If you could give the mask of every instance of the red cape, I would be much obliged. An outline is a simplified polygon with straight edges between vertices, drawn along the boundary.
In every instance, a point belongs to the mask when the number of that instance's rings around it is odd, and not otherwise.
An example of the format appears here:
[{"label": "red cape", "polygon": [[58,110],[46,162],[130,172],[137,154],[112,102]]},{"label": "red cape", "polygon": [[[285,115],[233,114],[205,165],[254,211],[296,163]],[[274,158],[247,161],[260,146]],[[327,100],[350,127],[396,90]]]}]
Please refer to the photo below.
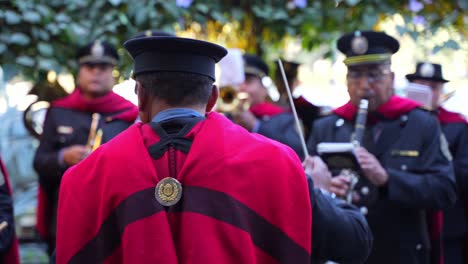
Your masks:
[{"label": "red cape", "polygon": [[[3,254],[3,259],[1,259],[0,263],[7,264],[20,264],[19,259],[18,242],[16,237],[15,235],[13,239],[14,239],[12,244],[7,252]],[[5,183],[11,195],[11,187],[9,181],[9,179],[6,168],[4,165],[2,160],[0,158],[0,169],[5,178]]]},{"label": "red cape", "polygon": [[438,112],[438,118],[441,124],[443,125],[451,123],[467,123],[467,119],[462,115],[458,113],[448,111],[442,107],[439,107]]},{"label": "red cape", "polygon": [[[402,115],[407,113],[416,108],[420,106],[418,103],[409,99],[396,96],[392,96],[388,101],[380,106],[376,111],[379,114],[388,119],[394,119],[399,117]],[[349,101],[349,102],[342,106],[334,110],[334,113],[343,118],[347,120],[354,120],[357,112],[358,108]],[[369,116],[368,120],[372,122],[373,116]]]},{"label": "red cape", "polygon": [[286,110],[281,107],[269,102],[262,102],[264,103],[257,104],[253,106],[251,106],[249,110],[258,118],[269,117],[280,114],[286,112]]},{"label": "red cape", "polygon": [[129,122],[134,122],[138,115],[138,108],[134,104],[117,94],[112,91],[101,97],[93,99],[88,99],[83,96],[81,90],[77,87],[72,94],[63,98],[57,100],[52,103],[52,106],[57,107],[76,110],[83,112],[94,112],[107,114],[108,113],[117,113],[111,118],[121,120]]},{"label": "red cape", "polygon": [[[248,132],[216,113],[210,113],[205,121],[198,123],[185,137],[194,139],[188,155],[175,152],[179,169],[176,178],[182,183],[184,190],[181,202],[167,212],[154,199],[154,189],[159,180],[169,175],[154,167],[152,162],[162,162],[167,166],[167,151],[159,160],[152,160],[146,147],[157,141],[159,137],[147,125],[136,124],[105,144],[76,166],[68,170],[62,179],[58,211],[57,240],[57,263],[86,263],[91,262],[122,263],[279,263],[272,255],[293,263],[310,263],[312,222],[310,199],[304,172],[299,159],[290,148],[259,135]],[[225,212],[216,218],[208,215]],[[183,165],[179,161],[181,155],[185,156]],[[140,213],[149,209],[151,213]]]},{"label": "red cape", "polygon": [[[83,96],[80,88],[76,88],[72,94],[63,98],[57,100],[52,103],[53,107],[65,108],[83,112],[100,113],[108,114],[109,113],[116,113],[110,118],[121,120],[128,122],[134,122],[138,115],[138,108],[132,103],[112,91],[105,95],[94,99],[88,99]],[[48,228],[49,230],[48,216],[49,214],[46,193],[43,188],[39,185],[38,196],[38,202],[36,218],[36,228],[39,233],[44,239],[48,239],[49,233]]]}]

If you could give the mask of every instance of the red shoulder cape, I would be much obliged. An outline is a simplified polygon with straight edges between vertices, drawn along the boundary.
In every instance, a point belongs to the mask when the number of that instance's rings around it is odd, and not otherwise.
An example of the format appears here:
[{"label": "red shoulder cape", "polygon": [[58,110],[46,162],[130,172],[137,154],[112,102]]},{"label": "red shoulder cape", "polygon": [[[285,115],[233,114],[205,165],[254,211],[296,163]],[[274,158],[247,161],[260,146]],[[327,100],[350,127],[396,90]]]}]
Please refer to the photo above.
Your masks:
[{"label": "red shoulder cape", "polygon": [[467,119],[462,115],[461,114],[449,111],[442,107],[439,107],[438,112],[438,118],[441,124],[458,123],[467,123]]},{"label": "red shoulder cape", "polygon": [[57,100],[52,103],[52,106],[86,112],[109,113],[116,113],[112,118],[121,120],[129,122],[134,122],[138,115],[138,108],[134,104],[117,94],[112,91],[101,97],[93,99],[88,99],[83,96],[81,90],[78,88],[76,88],[73,93],[63,98]]},{"label": "red shoulder cape", "polygon": [[262,102],[264,103],[257,104],[253,106],[251,106],[249,110],[258,118],[269,117],[280,114],[286,112],[286,110],[281,107],[269,102]]},{"label": "red shoulder cape", "polygon": [[[409,99],[396,96],[392,96],[388,101],[380,106],[376,111],[376,112],[389,119],[394,119],[399,117],[404,114],[405,114],[416,108],[420,106],[418,103]],[[349,101],[344,105],[332,111],[339,116],[347,120],[354,120],[357,112],[358,108]]]},{"label": "red shoulder cape", "polygon": [[[73,93],[65,97],[52,102],[52,106],[62,108],[75,110],[84,112],[110,113],[115,113],[112,117],[112,119],[122,120],[128,122],[134,122],[138,115],[138,108],[132,103],[112,91],[101,97],[93,99],[88,99],[83,96],[80,88],[76,88]],[[36,228],[43,239],[48,239],[49,234],[48,211],[46,194],[42,186],[39,186],[38,195],[38,201],[36,219]]]},{"label": "red shoulder cape", "polygon": [[[19,264],[19,260],[18,241],[15,235],[14,238],[13,242],[9,249],[3,256],[1,263],[8,264]],[[0,169],[3,174],[5,178],[5,183],[11,195],[11,187],[9,181],[9,179],[6,168],[4,165],[2,160],[0,158]]]},{"label": "red shoulder cape", "polygon": [[[169,176],[156,169],[145,145],[158,141],[158,136],[146,125],[137,123],[94,152],[86,159],[66,172],[62,179],[58,212],[57,239],[57,263],[76,263],[98,258],[107,263],[277,263],[276,257],[294,260],[288,263],[310,263],[311,244],[311,205],[305,175],[299,159],[289,147],[244,130],[217,113],[210,113],[205,120],[197,124],[185,137],[193,139],[193,143],[176,177],[183,185],[184,190],[180,206],[172,208],[167,212],[154,200],[154,188],[160,179]],[[167,153],[156,161],[167,162]],[[270,250],[271,256],[263,246],[274,245]],[[218,213],[218,219],[208,215]],[[147,209],[152,213],[141,213]]]}]

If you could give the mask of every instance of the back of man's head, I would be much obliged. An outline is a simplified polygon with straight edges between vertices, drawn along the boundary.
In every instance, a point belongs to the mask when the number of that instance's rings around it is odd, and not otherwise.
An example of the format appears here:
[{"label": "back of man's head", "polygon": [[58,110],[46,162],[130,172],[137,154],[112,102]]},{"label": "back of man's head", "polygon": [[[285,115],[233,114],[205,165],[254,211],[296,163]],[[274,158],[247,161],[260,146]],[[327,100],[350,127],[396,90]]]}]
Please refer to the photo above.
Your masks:
[{"label": "back of man's head", "polygon": [[174,106],[178,106],[201,105],[206,104],[210,96],[213,83],[213,80],[206,76],[191,73],[179,72],[146,72],[148,73],[143,73],[136,76],[136,81],[140,82],[145,92],[157,98],[165,101],[169,105]]}]

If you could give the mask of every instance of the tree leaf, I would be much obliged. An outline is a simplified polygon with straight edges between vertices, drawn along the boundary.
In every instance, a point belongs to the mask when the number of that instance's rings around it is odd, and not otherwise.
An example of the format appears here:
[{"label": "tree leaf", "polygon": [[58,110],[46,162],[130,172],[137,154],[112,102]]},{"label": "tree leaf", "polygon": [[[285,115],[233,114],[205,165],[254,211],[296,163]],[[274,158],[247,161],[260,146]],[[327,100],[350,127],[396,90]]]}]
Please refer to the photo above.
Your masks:
[{"label": "tree leaf", "polygon": [[455,41],[451,39],[449,40],[444,43],[444,47],[446,48],[450,48],[451,49],[456,50],[460,49],[460,45]]},{"label": "tree leaf", "polygon": [[273,12],[272,19],[275,20],[285,20],[289,18],[289,17],[286,11],[284,10],[278,10],[275,12]]},{"label": "tree leaf", "polygon": [[444,48],[443,45],[437,45],[433,48],[432,53],[432,54],[436,54]]},{"label": "tree leaf", "polygon": [[49,7],[44,5],[38,4],[35,7],[35,8],[42,16],[47,17],[51,14],[51,11]]},{"label": "tree leaf", "polygon": [[30,43],[30,39],[26,34],[20,33],[13,33],[10,37],[9,42],[12,44],[16,44],[22,46],[24,46]]},{"label": "tree leaf", "polygon": [[56,68],[56,63],[55,61],[51,59],[46,59],[42,58],[38,61],[39,63],[39,68],[45,70],[55,70]]},{"label": "tree leaf", "polygon": [[53,49],[52,45],[45,43],[39,43],[38,45],[38,49],[41,54],[45,56],[52,56],[54,52],[53,53]]},{"label": "tree leaf", "polygon": [[30,67],[34,66],[35,60],[32,58],[28,56],[20,56],[16,58],[16,63],[17,63],[24,66]]},{"label": "tree leaf", "polygon": [[34,24],[39,22],[41,19],[41,17],[39,13],[34,11],[28,10],[30,11],[27,11],[23,12],[23,19],[26,21]]},{"label": "tree leaf", "polygon": [[117,6],[122,3],[122,0],[109,0],[109,4],[110,3],[112,4],[110,5]]},{"label": "tree leaf", "polygon": [[352,6],[356,6],[360,1],[361,0],[348,0],[344,1],[349,5]]},{"label": "tree leaf", "polygon": [[3,43],[0,43],[0,54],[6,51],[7,47],[7,45]]},{"label": "tree leaf", "polygon": [[209,12],[209,6],[205,4],[204,4],[199,3],[195,5],[196,9],[202,13],[206,14],[207,13]]},{"label": "tree leaf", "polygon": [[5,12],[5,16],[6,22],[7,24],[14,25],[20,23],[21,19],[20,15],[19,15],[15,12],[8,10]]}]

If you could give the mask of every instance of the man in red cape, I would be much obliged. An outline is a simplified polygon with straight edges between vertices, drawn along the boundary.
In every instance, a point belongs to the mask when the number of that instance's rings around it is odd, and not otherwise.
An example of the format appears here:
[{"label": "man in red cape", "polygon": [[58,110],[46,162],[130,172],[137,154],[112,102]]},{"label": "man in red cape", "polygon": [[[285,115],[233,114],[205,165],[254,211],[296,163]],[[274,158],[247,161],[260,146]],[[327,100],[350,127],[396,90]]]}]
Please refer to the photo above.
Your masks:
[{"label": "man in red cape", "polygon": [[449,111],[441,106],[441,94],[443,91],[443,84],[449,81],[444,79],[442,73],[442,67],[440,64],[425,62],[421,62],[417,64],[415,73],[406,75],[407,79],[412,82],[428,86],[432,92],[432,109],[436,113],[444,134],[447,140],[451,154],[453,157],[453,164],[458,190],[458,198],[456,204],[443,212],[443,230],[442,235],[444,263],[451,264],[457,264],[468,263],[466,242],[468,242],[468,205],[467,201],[468,187],[468,126],[466,118],[460,114]]},{"label": "man in red cape", "polygon": [[[57,263],[310,263],[312,256],[312,207],[319,208],[324,204],[311,203],[311,192],[300,161],[290,148],[259,135],[253,134],[234,124],[221,115],[210,111],[217,101],[218,91],[214,84],[214,65],[227,53],[224,48],[208,42],[176,37],[132,38],[124,44],[135,62],[134,69],[141,121],[98,149],[82,162],[68,171],[63,177],[60,192],[57,232]],[[338,224],[332,232],[325,224],[319,229],[324,235],[338,233],[336,243],[320,244],[325,255],[335,246],[346,255],[338,259],[359,261],[366,258],[370,247],[371,237],[364,220],[343,206],[338,211],[333,205],[329,216],[337,218]],[[343,247],[349,241],[354,244],[356,249],[350,250]],[[327,178],[326,170],[322,170],[322,176]],[[335,238],[328,237],[329,241],[335,242]],[[316,163],[313,170],[321,165]]]},{"label": "man in red cape", "polygon": [[[364,97],[368,100],[367,124],[357,124],[365,126],[365,132],[360,146],[353,151],[360,166],[359,180],[354,189],[353,202],[361,208],[361,212],[366,216],[374,236],[374,246],[366,263],[385,264],[403,263],[408,264],[431,263],[430,255],[431,248],[439,245],[432,245],[427,220],[430,211],[448,208],[454,204],[456,197],[454,176],[450,161],[450,156],[438,123],[431,113],[420,108],[416,102],[393,95],[393,85],[394,75],[390,68],[391,55],[400,48],[397,40],[382,32],[366,31],[357,31],[342,36],[338,41],[338,49],[347,56],[344,62],[348,66],[347,82],[350,101],[336,110],[330,115],[316,121],[313,128],[313,133],[308,142],[310,153],[317,153],[317,144],[323,142],[352,142],[354,137],[355,123],[359,104]],[[338,172],[332,181],[331,190],[339,196],[346,196],[350,183],[350,178]]]},{"label": "man in red cape", "polygon": [[[92,149],[91,145],[95,138],[100,138],[101,142],[106,142],[133,124],[138,114],[138,110],[135,105],[112,91],[115,81],[112,72],[114,67],[117,63],[118,57],[116,50],[109,44],[99,41],[95,41],[77,50],[77,57],[79,68],[77,79],[77,87],[71,95],[53,102],[47,114],[44,126],[44,130],[34,160],[34,167],[39,176],[39,187],[37,217],[37,228],[39,233],[48,244],[50,253],[55,249],[56,218],[56,210],[58,199],[58,191],[62,175],[69,167],[75,165],[86,157]],[[99,129],[103,133],[97,136]]]},{"label": "man in red cape", "polygon": [[2,160],[0,159],[0,263],[9,264],[19,264],[18,242],[15,235],[15,231],[14,218],[12,196],[11,189],[7,172]]}]

